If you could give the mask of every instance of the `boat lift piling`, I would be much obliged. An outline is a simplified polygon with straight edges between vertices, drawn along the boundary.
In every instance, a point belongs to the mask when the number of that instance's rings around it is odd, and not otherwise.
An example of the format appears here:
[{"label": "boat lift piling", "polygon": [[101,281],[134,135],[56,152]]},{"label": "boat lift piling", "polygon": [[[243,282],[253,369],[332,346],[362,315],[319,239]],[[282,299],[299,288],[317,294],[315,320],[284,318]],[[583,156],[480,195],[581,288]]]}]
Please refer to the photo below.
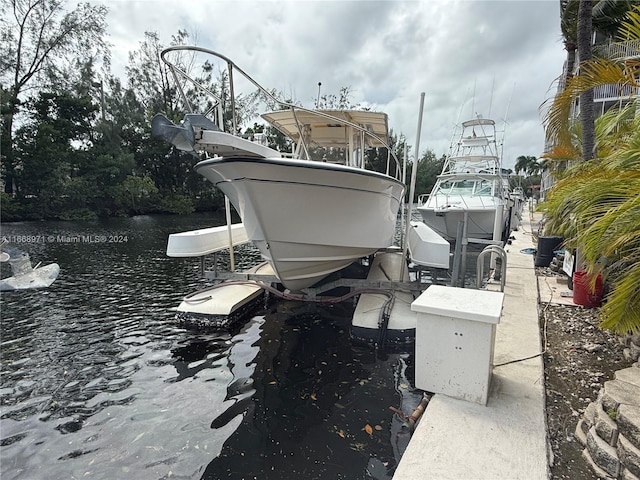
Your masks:
[{"label": "boat lift piling", "polygon": [[[451,280],[451,287],[457,287],[459,283],[461,274],[462,252],[463,237],[465,238],[465,221],[458,221],[456,240],[454,249],[453,266]],[[464,271],[463,267],[462,271]]]},{"label": "boat lift piling", "polygon": [[425,92],[421,92],[420,99],[419,113],[416,137],[416,142],[415,159],[411,174],[411,179],[409,201],[407,212],[407,217],[403,239],[402,254],[402,266],[400,274],[400,278],[403,278],[406,266],[407,260],[408,241],[407,241],[409,234],[411,214],[413,206],[413,198],[415,194],[415,186],[417,175],[417,168],[419,160],[419,151],[421,131],[425,96]]},{"label": "boat lift piling", "polygon": [[225,212],[227,225],[228,235],[228,247],[230,258],[230,269],[232,272],[235,271],[235,265],[232,230],[230,203],[229,197],[225,195]]}]

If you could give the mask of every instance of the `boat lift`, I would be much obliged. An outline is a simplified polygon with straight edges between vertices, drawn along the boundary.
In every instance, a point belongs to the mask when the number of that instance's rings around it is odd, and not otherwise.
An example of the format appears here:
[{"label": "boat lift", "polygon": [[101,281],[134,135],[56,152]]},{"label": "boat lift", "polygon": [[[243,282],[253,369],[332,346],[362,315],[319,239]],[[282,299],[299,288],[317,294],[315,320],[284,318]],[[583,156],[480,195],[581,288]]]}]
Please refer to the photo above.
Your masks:
[{"label": "boat lift", "polygon": [[[402,247],[390,247],[378,251],[369,257],[367,278],[348,278],[335,275],[319,285],[296,292],[282,291],[276,272],[266,263],[243,272],[235,271],[233,250],[235,246],[250,241],[242,224],[231,224],[229,200],[225,198],[227,225],[169,235],[166,255],[174,257],[200,257],[202,274],[207,280],[220,282],[215,285],[186,296],[176,310],[180,314],[195,317],[200,320],[206,317],[214,318],[213,322],[202,321],[194,324],[223,328],[239,316],[247,313],[264,291],[271,292],[285,299],[334,303],[358,296],[358,301],[352,322],[352,336],[382,348],[387,341],[403,344],[412,343],[415,337],[416,318],[410,307],[413,300],[423,292],[425,287],[422,276],[424,269],[450,270],[450,244],[423,222],[414,222],[403,217]],[[464,272],[464,254],[468,242],[476,241],[466,237],[466,225],[460,221],[459,237],[454,258],[454,281],[458,281],[461,265]],[[499,242],[481,240],[490,244],[485,253],[503,257],[502,289],[504,287],[504,270],[507,261]],[[229,249],[230,272],[218,272],[216,253]],[[407,212],[411,212],[415,187],[415,177],[417,169],[413,169]],[[338,297],[322,297],[323,294],[341,287],[349,289],[349,293]],[[205,271],[205,255],[214,254],[214,271]],[[423,92],[421,99],[417,144],[419,140],[424,96]],[[411,281],[409,273],[409,260],[414,266],[412,270],[418,274]],[[479,267],[479,285],[483,273]],[[496,220],[496,225],[501,224],[501,218]]]}]

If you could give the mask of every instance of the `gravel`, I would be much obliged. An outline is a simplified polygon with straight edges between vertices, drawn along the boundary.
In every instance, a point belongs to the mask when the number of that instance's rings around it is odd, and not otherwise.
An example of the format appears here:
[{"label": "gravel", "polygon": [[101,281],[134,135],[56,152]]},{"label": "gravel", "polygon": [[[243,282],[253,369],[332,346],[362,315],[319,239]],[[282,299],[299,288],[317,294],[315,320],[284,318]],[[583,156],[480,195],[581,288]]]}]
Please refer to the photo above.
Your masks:
[{"label": "gravel", "polygon": [[619,337],[598,327],[598,308],[589,309],[578,306],[543,304],[540,308],[540,322],[543,341],[546,347],[544,358],[547,421],[550,444],[552,452],[551,467],[551,479],[598,479],[582,457],[583,446],[575,436],[576,425],[589,403],[595,400],[605,381],[612,379],[615,371],[631,366],[631,362],[623,357],[623,346]]}]

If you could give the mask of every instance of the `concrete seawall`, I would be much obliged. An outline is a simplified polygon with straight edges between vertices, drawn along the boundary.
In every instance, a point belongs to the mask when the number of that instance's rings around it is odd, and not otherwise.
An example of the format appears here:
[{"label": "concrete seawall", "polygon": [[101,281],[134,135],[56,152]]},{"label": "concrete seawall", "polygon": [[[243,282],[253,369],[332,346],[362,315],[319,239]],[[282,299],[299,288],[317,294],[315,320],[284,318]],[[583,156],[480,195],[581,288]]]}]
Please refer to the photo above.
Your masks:
[{"label": "concrete seawall", "polygon": [[547,479],[549,475],[545,409],[544,372],[538,316],[538,291],[533,256],[522,251],[534,247],[531,221],[525,213],[520,229],[512,234],[516,238],[507,248],[507,268],[503,312],[496,333],[493,374],[487,406],[476,404],[438,394],[434,395],[417,427],[394,475],[394,480],[406,480],[430,478],[445,479]]}]

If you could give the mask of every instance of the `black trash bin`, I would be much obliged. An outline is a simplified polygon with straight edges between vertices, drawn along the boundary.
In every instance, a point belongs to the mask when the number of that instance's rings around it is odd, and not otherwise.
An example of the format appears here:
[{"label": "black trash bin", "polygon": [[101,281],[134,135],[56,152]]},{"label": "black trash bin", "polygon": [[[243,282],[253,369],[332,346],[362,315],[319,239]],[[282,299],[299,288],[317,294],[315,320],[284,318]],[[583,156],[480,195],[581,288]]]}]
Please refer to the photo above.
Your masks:
[{"label": "black trash bin", "polygon": [[534,264],[538,267],[548,267],[550,264],[554,256],[554,252],[559,248],[563,241],[563,237],[559,236],[542,236],[538,238],[538,245]]}]

